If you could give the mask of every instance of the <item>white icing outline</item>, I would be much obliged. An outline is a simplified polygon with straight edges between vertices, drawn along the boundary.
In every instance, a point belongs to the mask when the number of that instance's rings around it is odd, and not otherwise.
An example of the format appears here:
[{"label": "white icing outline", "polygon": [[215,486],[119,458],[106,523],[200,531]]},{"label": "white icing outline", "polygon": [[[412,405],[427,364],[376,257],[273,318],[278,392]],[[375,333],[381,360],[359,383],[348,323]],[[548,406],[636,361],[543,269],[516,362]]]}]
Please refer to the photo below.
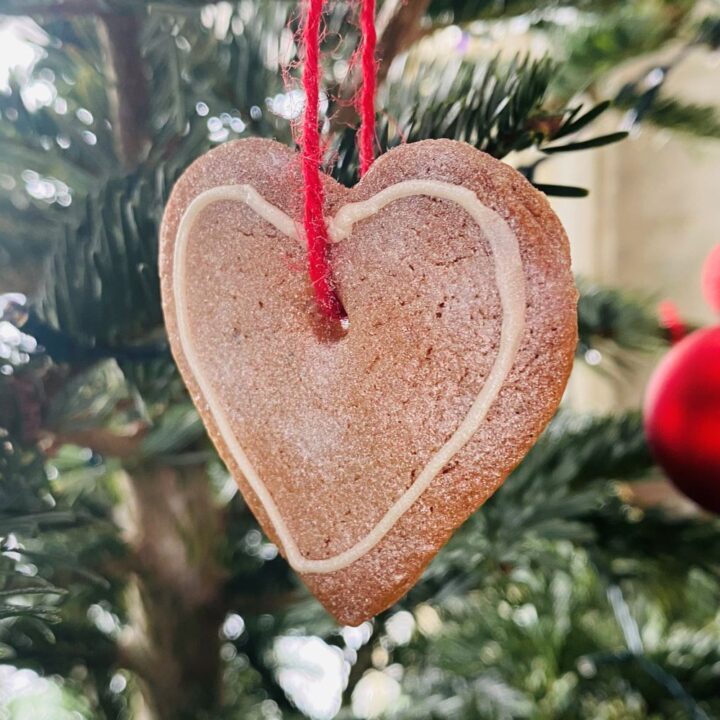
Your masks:
[{"label": "white icing outline", "polygon": [[332,242],[342,241],[350,235],[353,225],[375,214],[394,201],[416,195],[429,196],[457,203],[469,214],[485,234],[491,247],[494,260],[496,281],[503,313],[500,341],[496,360],[480,392],[455,432],[431,458],[412,484],[394,503],[372,530],[353,546],[330,558],[313,560],[303,556],[270,493],[250,462],[235,436],[221,401],[210,383],[198,369],[202,367],[190,344],[190,330],[187,315],[186,251],[190,232],[200,213],[210,205],[222,201],[241,201],[283,234],[300,241],[303,234],[294,220],[262,197],[251,185],[219,186],[201,193],[190,203],[179,223],[173,258],[173,287],[178,336],[182,351],[216,423],[222,438],[248,483],[264,507],[291,566],[299,573],[331,573],[349,566],[373,549],[419,498],[442,469],[465,445],[480,427],[514,363],[525,326],[525,280],[517,238],[508,224],[499,214],[482,204],[472,191],[464,187],[433,180],[407,180],[386,188],[368,200],[344,205],[327,225]]}]

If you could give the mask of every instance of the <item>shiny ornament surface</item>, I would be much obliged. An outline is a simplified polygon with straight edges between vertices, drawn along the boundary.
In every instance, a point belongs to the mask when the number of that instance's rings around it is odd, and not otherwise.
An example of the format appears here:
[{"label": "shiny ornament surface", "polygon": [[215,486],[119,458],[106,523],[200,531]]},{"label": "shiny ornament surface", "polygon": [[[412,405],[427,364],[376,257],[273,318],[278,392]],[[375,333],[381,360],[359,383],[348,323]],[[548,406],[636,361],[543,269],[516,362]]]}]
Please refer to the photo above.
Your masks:
[{"label": "shiny ornament surface", "polygon": [[654,372],[647,389],[644,412],[647,437],[654,456],[678,489],[706,510],[720,514],[720,325],[694,332],[672,347]]}]

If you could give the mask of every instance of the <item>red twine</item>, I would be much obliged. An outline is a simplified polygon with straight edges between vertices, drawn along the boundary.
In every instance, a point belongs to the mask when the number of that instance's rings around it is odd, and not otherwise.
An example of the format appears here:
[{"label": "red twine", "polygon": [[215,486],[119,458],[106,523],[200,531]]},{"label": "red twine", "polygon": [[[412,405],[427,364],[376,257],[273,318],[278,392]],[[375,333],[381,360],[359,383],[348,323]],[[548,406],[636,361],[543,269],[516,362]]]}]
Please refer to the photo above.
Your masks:
[{"label": "red twine", "polygon": [[308,268],[316,299],[322,313],[332,320],[341,320],[345,314],[332,284],[327,254],[328,235],[323,213],[324,193],[320,175],[321,153],[318,112],[319,98],[319,58],[320,28],[323,0],[308,0],[303,37],[305,48],[305,58],[302,81],[305,94],[305,104],[302,133],[302,169],[305,189],[304,224],[307,246]]},{"label": "red twine", "polygon": [[[318,111],[320,74],[320,28],[324,0],[306,0],[304,27],[302,37],[305,53],[302,81],[305,97],[305,103],[302,130],[302,170],[305,188],[304,227],[306,237],[309,275],[318,305],[323,314],[332,320],[343,320],[346,315],[333,286],[328,258],[328,234],[323,212],[324,202],[324,193],[320,171],[322,157]],[[375,0],[361,0],[361,30],[363,35],[361,52],[362,84],[359,105],[361,120],[359,149],[360,153],[360,171],[363,175],[372,163],[374,153],[375,115],[374,108],[376,83],[375,70],[375,55],[376,35],[374,24]]]},{"label": "red twine", "polygon": [[361,122],[359,142],[360,172],[361,176],[365,174],[374,160],[375,122],[376,66],[375,62],[376,32],[374,19],[375,15],[375,0],[361,0],[360,25],[362,38],[361,55],[362,82],[359,101],[359,110]]}]

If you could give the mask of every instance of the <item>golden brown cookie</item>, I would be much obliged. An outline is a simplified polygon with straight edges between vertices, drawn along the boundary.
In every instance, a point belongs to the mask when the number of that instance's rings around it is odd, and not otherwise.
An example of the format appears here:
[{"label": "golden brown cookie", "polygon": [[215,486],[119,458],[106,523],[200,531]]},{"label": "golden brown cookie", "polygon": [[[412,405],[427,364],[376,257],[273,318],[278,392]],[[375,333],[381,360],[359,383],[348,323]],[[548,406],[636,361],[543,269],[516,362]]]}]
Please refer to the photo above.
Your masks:
[{"label": "golden brown cookie", "polygon": [[212,438],[262,526],[320,601],[342,623],[357,624],[391,605],[411,587],[454,530],[495,491],[528,450],[557,408],[570,371],[576,342],[576,297],[566,235],[544,196],[512,168],[467,145],[443,140],[406,144],[380,157],[359,184],[350,190],[324,177],[334,279],[349,320],[348,331],[331,333],[319,317],[307,278],[302,232],[302,183],[298,156],[282,144],[252,138],[224,145],[198,159],[176,183],[162,224],[160,269],[167,330],[177,363]]}]

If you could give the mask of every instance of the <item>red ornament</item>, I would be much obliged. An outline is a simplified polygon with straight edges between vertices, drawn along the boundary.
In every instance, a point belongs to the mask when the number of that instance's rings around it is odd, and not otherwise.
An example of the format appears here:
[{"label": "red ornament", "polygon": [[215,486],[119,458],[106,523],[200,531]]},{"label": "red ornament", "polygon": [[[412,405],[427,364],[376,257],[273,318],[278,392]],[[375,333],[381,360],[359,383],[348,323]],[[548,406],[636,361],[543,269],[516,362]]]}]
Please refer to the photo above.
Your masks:
[{"label": "red ornament", "polygon": [[677,487],[704,509],[720,514],[720,325],[695,331],[672,347],[656,369],[647,388],[644,409],[645,430],[650,447],[657,461]]},{"label": "red ornament", "polygon": [[662,300],[658,306],[659,325],[666,330],[671,345],[675,345],[686,336],[688,331],[686,326],[680,315],[677,307],[671,300]]},{"label": "red ornament", "polygon": [[702,287],[703,293],[707,302],[713,310],[720,313],[720,245],[716,245],[710,252],[705,262],[702,273]]}]

